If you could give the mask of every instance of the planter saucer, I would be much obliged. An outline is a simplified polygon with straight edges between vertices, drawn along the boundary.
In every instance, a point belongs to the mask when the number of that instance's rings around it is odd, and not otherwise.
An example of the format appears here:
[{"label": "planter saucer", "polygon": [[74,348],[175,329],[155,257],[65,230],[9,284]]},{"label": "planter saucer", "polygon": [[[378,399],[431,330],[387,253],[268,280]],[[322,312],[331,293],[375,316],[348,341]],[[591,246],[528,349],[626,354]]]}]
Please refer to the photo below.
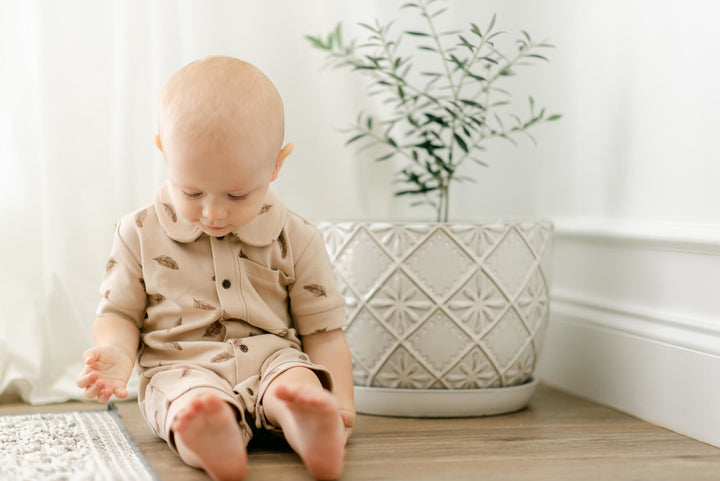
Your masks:
[{"label": "planter saucer", "polygon": [[360,386],[354,386],[355,407],[358,413],[399,417],[473,417],[497,415],[517,411],[527,406],[539,383],[537,379],[532,379],[521,385],[499,388],[467,389],[417,389],[383,388]]}]

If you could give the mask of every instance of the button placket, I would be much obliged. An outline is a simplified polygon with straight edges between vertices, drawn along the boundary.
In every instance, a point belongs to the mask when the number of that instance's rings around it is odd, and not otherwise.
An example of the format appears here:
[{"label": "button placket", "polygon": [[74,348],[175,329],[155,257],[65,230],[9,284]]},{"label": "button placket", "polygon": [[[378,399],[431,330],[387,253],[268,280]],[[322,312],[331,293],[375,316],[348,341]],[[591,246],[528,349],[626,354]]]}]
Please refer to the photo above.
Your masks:
[{"label": "button placket", "polygon": [[217,295],[220,301],[221,308],[233,316],[242,318],[246,316],[246,308],[241,291],[242,286],[240,276],[238,275],[237,268],[232,250],[232,243],[229,238],[211,238],[211,242],[215,272],[215,279]]}]

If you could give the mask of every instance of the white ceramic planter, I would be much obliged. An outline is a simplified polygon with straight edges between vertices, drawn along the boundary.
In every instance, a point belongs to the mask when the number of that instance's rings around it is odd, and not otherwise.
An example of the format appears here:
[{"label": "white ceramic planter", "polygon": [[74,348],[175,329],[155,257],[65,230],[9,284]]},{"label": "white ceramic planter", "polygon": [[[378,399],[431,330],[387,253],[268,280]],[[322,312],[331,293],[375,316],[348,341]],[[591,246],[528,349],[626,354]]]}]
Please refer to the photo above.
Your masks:
[{"label": "white ceramic planter", "polygon": [[346,298],[349,323],[346,332],[353,358],[356,408],[362,413],[404,416],[480,416],[515,411],[526,406],[538,383],[531,378],[540,352],[549,312],[550,269],[553,228],[551,222],[528,223],[449,224],[427,223],[320,223],[340,286]]}]

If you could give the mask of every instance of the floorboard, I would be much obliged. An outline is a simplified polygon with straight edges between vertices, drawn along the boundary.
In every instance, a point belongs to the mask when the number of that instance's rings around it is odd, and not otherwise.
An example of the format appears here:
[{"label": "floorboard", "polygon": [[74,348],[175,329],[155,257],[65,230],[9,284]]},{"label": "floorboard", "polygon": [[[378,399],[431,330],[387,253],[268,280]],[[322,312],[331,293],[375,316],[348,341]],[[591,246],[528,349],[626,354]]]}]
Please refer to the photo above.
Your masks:
[{"label": "floorboard", "polygon": [[[619,412],[566,394],[542,384],[527,409],[514,414],[483,418],[447,419],[408,419],[359,415],[356,428],[347,449],[345,471],[342,481],[426,480],[524,480],[541,481],[576,480],[649,481],[666,480],[699,481],[720,479],[720,449],[650,424]],[[135,402],[116,403],[121,416],[129,431],[160,478],[169,481],[207,481],[204,472],[185,466],[166,444],[153,435],[140,414]],[[298,458],[283,441],[268,436],[256,439],[250,447],[248,481],[306,481],[310,479]],[[96,403],[70,403],[45,406],[28,406],[9,396],[0,397],[0,414],[98,408]]]}]

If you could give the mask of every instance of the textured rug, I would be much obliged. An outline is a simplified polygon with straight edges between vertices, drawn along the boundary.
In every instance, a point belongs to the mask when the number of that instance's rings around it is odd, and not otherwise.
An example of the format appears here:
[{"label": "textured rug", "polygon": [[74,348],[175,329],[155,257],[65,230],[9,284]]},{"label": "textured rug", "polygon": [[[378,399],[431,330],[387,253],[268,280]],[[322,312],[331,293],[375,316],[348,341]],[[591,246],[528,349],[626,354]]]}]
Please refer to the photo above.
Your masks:
[{"label": "textured rug", "polygon": [[157,477],[124,427],[114,406],[110,405],[107,410],[0,416],[0,481],[38,481],[42,480],[61,481],[113,481],[117,480],[158,481]]}]

